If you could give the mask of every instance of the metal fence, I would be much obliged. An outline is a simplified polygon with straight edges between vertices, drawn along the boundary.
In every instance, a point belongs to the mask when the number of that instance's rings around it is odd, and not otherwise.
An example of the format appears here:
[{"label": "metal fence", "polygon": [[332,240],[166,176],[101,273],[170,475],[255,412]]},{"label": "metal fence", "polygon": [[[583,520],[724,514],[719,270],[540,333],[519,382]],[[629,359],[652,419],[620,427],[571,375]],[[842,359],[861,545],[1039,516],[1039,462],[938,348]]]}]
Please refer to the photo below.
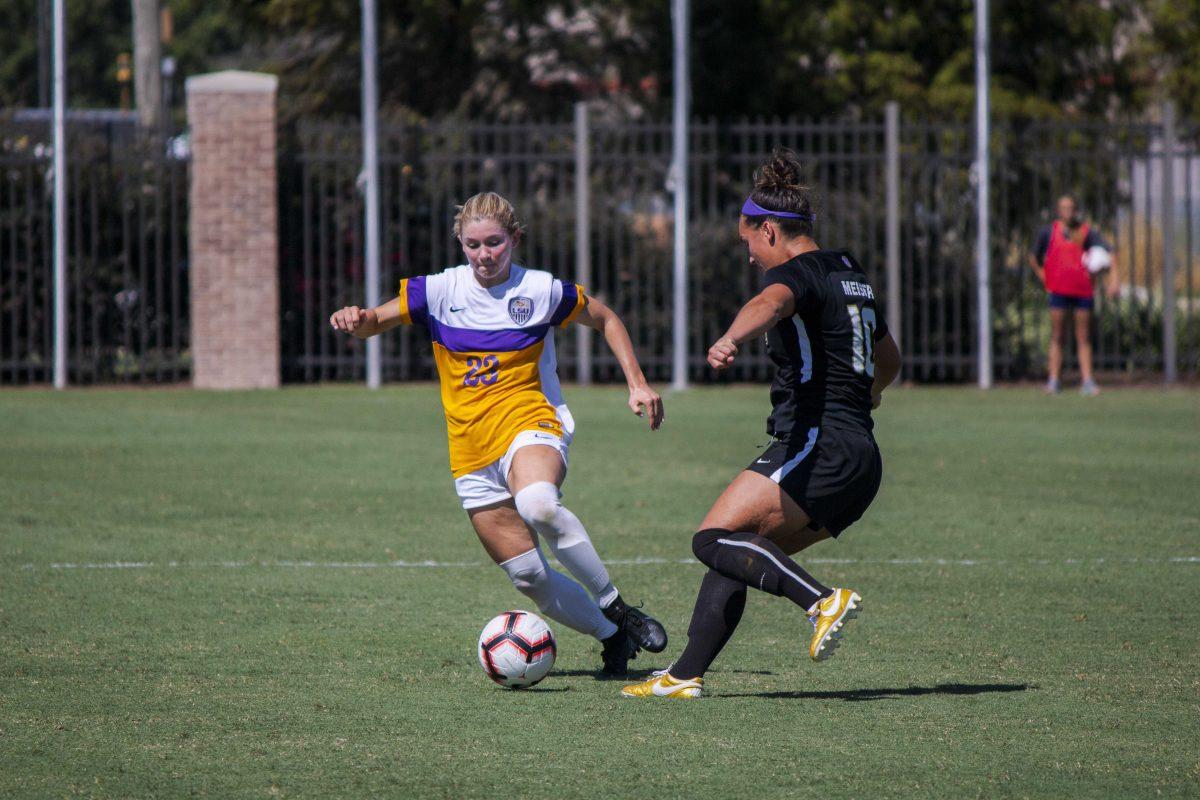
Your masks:
[{"label": "metal fence", "polygon": [[[702,355],[754,289],[756,278],[737,242],[735,220],[755,168],[778,145],[790,146],[807,162],[819,199],[818,241],[824,246],[849,248],[859,256],[882,294],[899,291],[901,320],[892,322],[905,351],[907,378],[925,381],[961,381],[975,377],[974,239],[975,227],[971,126],[963,124],[906,122],[900,125],[898,160],[901,198],[899,287],[885,283],[887,140],[884,122],[699,121],[691,127],[690,322],[691,379],[712,380]],[[1180,128],[1172,192],[1163,184],[1162,126],[1143,124],[1037,124],[997,126],[993,141],[993,335],[997,378],[1018,379],[1042,374],[1049,334],[1045,294],[1025,259],[1058,194],[1072,192],[1099,230],[1114,244],[1125,280],[1119,299],[1099,298],[1094,336],[1097,369],[1139,377],[1162,369],[1164,203],[1171,202],[1176,228],[1179,363],[1182,372],[1196,374],[1200,351],[1196,263],[1200,176],[1194,127]],[[450,235],[454,205],[476,191],[491,189],[511,197],[529,226],[519,259],[569,278],[575,276],[574,127],[568,123],[487,124],[436,122],[381,130],[384,292],[402,276],[438,271],[463,260]],[[360,138],[356,125],[300,124],[285,202],[285,376],[290,380],[361,379],[365,364],[359,344],[331,335],[323,321],[334,308],[362,300],[362,206],[357,184]],[[624,316],[649,376],[665,381],[670,367],[671,198],[665,187],[670,159],[670,127],[663,122],[592,120],[589,135],[592,291]],[[433,369],[422,332],[405,331],[384,344],[384,379],[429,377]],[[756,342],[724,380],[763,380],[771,367]],[[602,344],[592,337],[593,367],[597,380],[615,379],[617,367]],[[575,348],[559,347],[564,375],[575,375]]]},{"label": "metal fence", "polygon": [[1043,288],[1024,263],[1033,233],[1046,222],[1057,197],[1064,192],[1074,194],[1088,217],[1115,249],[1122,278],[1121,296],[1112,301],[1098,291],[1093,331],[1094,357],[1098,369],[1137,376],[1163,369],[1164,263],[1164,225],[1169,221],[1178,233],[1174,248],[1178,362],[1182,371],[1196,375],[1200,358],[1200,330],[1196,302],[1200,297],[1200,283],[1196,262],[1198,254],[1200,176],[1195,126],[1186,126],[1174,132],[1179,141],[1172,164],[1176,173],[1171,181],[1164,178],[1164,133],[1161,125],[1132,125],[1037,123],[1017,129],[1001,129],[997,145],[997,211],[993,219],[995,300],[993,318],[1000,375],[1018,378],[1038,371],[1043,363],[1049,325]]},{"label": "metal fence", "polygon": [[[71,169],[68,178],[68,374],[71,383],[174,382],[188,377],[187,161],[168,152],[169,138],[139,134],[129,125],[72,123],[67,127]],[[51,134],[46,124],[0,121],[0,377],[0,385],[51,382],[53,366],[53,186]]]},{"label": "metal fence", "polygon": [[[850,249],[857,254],[885,299],[898,292],[900,319],[891,321],[906,355],[905,377],[922,381],[964,381],[975,377],[973,130],[966,124],[904,121],[892,154],[884,122],[707,121],[691,125],[689,341],[691,379],[713,380],[702,355],[757,284],[735,232],[736,215],[754,170],[776,145],[790,146],[804,159],[819,200],[818,242]],[[1164,179],[1164,131],[1160,124],[1036,124],[996,126],[993,137],[992,272],[994,363],[1000,380],[1042,375],[1050,330],[1044,292],[1024,260],[1058,193],[1071,192],[1116,250],[1124,280],[1119,299],[1099,297],[1093,336],[1098,369],[1142,378],[1162,370],[1164,311],[1164,220],[1174,221],[1176,341],[1181,374],[1200,373],[1200,162],[1195,125],[1179,126],[1171,180]],[[140,136],[127,126],[71,124],[69,253],[70,379],[73,383],[182,380],[188,377],[187,162],[164,136]],[[573,123],[468,123],[439,121],[381,129],[382,270],[385,295],[405,276],[438,271],[463,260],[450,234],[455,203],[484,188],[513,198],[529,229],[518,255],[523,262],[574,279],[576,135]],[[282,358],[284,379],[298,381],[361,379],[366,368],[362,345],[331,333],[325,319],[339,306],[363,301],[362,197],[358,185],[361,139],[357,125],[309,122],[282,133],[280,151]],[[607,120],[593,115],[587,136],[591,275],[587,288],[623,315],[650,378],[670,378],[672,213],[667,187],[672,135],[665,122]],[[51,159],[47,125],[1,122],[0,135],[0,384],[48,382],[51,369]],[[424,331],[404,330],[383,340],[384,379],[430,378],[434,371]],[[886,175],[890,155],[897,161],[900,197],[898,286],[886,282]],[[757,341],[724,380],[766,380],[771,368]],[[619,379],[619,369],[598,337],[590,337],[591,371],[595,380]],[[566,332],[558,350],[564,377],[577,377],[575,332]]]}]

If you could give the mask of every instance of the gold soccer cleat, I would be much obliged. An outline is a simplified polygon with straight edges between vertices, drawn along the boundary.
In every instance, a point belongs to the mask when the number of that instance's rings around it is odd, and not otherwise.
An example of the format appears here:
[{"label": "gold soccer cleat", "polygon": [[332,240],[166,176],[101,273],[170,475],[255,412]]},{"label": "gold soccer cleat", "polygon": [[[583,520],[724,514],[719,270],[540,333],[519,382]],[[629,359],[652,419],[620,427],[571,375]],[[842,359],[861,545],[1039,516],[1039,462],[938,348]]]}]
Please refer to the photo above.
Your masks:
[{"label": "gold soccer cleat", "polygon": [[835,588],[832,595],[820,601],[815,611],[808,616],[815,630],[810,645],[810,655],[813,660],[820,661],[829,657],[836,648],[844,624],[857,616],[862,599],[859,594],[849,589]]},{"label": "gold soccer cleat", "polygon": [[658,697],[672,699],[693,699],[702,697],[703,678],[697,678],[686,680],[679,680],[672,677],[667,670],[661,670],[653,673],[652,677],[643,682],[626,686],[620,691],[623,697]]}]

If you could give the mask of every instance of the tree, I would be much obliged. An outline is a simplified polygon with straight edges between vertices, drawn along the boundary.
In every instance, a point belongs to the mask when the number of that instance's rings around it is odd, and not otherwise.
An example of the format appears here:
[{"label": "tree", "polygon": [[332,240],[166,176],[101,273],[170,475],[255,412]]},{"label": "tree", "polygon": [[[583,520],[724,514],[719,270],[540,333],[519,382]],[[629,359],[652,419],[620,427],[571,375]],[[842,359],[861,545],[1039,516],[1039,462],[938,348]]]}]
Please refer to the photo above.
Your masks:
[{"label": "tree", "polygon": [[[665,115],[671,81],[671,22],[668,3],[631,0],[396,0],[379,5],[380,96],[384,115],[429,117],[454,113],[492,118],[523,116],[566,118],[571,101],[590,97],[620,113]],[[908,114],[966,117],[974,103],[973,0],[693,0],[693,105],[698,116],[877,116],[888,100],[900,100]],[[1168,92],[1186,109],[1200,99],[1200,0],[992,0],[993,107],[999,117],[1071,117],[1139,114]],[[259,69],[281,76],[281,117],[358,115],[360,93],[359,0],[160,0],[174,12],[177,35],[166,51],[177,59],[179,77],[222,68]],[[116,54],[131,50],[130,0],[69,1],[71,106],[115,106],[120,94],[114,78]],[[0,0],[0,106],[25,106],[37,102],[37,26],[30,24],[39,0]]]},{"label": "tree", "polygon": [[[1200,101],[1200,0],[1158,0],[1151,5],[1148,21],[1150,32],[1142,44],[1147,83],[1161,77],[1161,94],[1170,97],[1185,111],[1195,109]],[[1165,98],[1156,93],[1154,97],[1146,99],[1160,100]]]},{"label": "tree", "polygon": [[[118,53],[129,52],[131,45],[130,4],[123,2],[66,2],[68,73],[67,93],[71,107],[117,107],[120,97],[120,88],[116,81],[116,58]],[[37,17],[41,4],[36,0],[0,0],[0,108],[31,107],[38,105],[38,64]]]}]

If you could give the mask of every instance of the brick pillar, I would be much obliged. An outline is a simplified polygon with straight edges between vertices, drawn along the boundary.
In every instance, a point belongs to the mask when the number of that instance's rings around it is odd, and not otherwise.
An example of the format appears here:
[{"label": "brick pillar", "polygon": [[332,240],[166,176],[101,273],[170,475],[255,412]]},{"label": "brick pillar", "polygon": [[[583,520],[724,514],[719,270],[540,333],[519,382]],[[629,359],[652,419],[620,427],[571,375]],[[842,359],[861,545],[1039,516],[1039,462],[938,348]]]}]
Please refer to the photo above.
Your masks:
[{"label": "brick pillar", "polygon": [[276,76],[258,73],[227,71],[191,77],[186,82],[188,123],[191,131],[192,164],[189,209],[191,333],[194,387],[208,389],[274,388],[280,384],[280,358],[276,149]]}]

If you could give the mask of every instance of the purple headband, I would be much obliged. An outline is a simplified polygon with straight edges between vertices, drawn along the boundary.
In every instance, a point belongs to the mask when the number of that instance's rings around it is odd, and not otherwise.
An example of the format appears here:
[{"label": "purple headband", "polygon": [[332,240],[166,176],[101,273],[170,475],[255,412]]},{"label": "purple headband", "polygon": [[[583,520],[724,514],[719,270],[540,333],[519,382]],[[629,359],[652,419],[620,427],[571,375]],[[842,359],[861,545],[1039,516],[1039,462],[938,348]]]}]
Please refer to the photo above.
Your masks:
[{"label": "purple headband", "polygon": [[769,210],[758,205],[753,199],[748,197],[743,205],[741,209],[741,214],[749,217],[762,216],[774,216],[782,218],[793,218],[811,222],[815,221],[815,214],[809,213],[798,213]]}]

